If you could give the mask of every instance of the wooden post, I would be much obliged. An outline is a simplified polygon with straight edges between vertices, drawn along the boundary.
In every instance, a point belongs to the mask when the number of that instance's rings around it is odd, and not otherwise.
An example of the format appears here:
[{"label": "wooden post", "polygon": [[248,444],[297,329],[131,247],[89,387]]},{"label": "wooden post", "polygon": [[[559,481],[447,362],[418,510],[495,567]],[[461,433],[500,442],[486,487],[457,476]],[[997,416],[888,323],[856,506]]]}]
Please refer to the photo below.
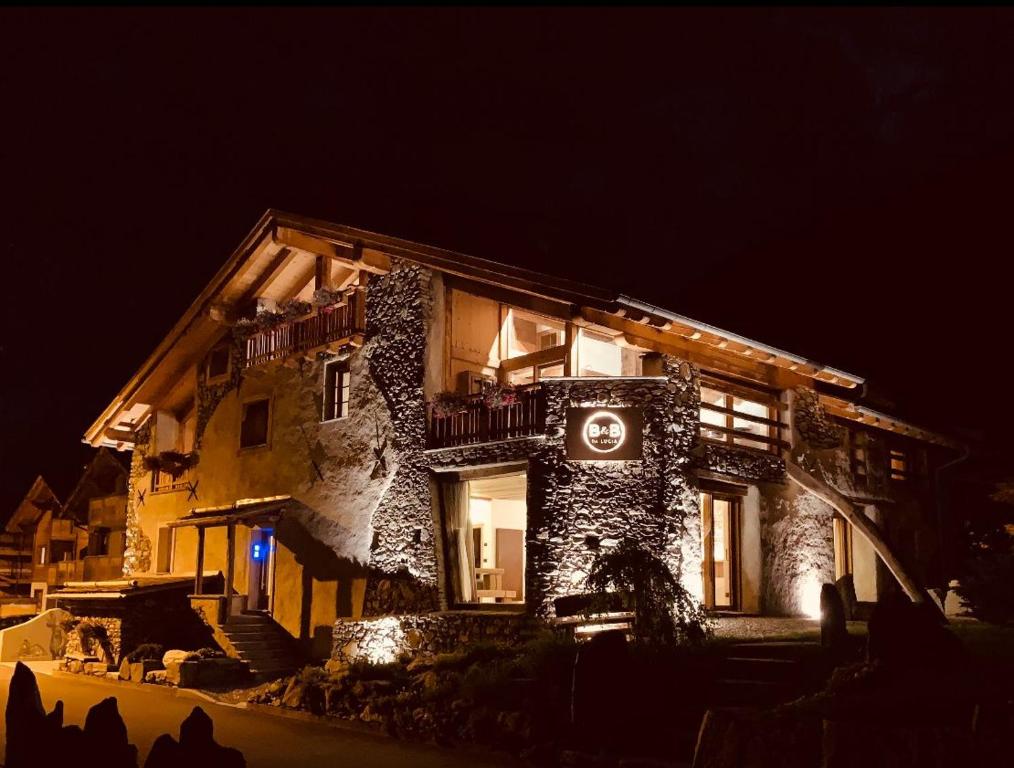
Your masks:
[{"label": "wooden post", "polygon": [[202,594],[203,582],[204,557],[205,535],[205,528],[201,526],[197,528],[198,537],[197,558],[195,581],[195,588],[194,593],[198,595]]},{"label": "wooden post", "polygon": [[233,593],[233,582],[235,567],[235,522],[230,522],[227,526],[227,557],[225,579],[225,595],[224,618],[227,622],[231,612],[231,601]]}]

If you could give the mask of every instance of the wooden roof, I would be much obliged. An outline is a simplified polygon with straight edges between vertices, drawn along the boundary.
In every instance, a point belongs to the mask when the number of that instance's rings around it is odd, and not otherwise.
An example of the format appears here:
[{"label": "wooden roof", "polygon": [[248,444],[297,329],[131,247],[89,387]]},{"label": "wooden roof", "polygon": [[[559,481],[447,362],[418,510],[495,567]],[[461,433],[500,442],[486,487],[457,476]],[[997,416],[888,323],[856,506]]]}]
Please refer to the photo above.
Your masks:
[{"label": "wooden roof", "polygon": [[575,322],[606,327],[623,334],[622,342],[637,348],[678,353],[690,360],[709,366],[718,361],[726,372],[748,376],[760,368],[769,372],[767,383],[784,388],[811,379],[840,389],[845,400],[857,400],[864,382],[862,378],[609,290],[394,237],[269,209],[145,362],[85,433],[84,440],[92,445],[131,446],[134,428],[147,416],[147,404],[164,401],[190,365],[226,332],[225,323],[245,302],[257,296],[298,258],[321,255],[354,268],[381,274],[390,270],[393,258],[406,260],[455,276],[527,294],[567,307]]}]

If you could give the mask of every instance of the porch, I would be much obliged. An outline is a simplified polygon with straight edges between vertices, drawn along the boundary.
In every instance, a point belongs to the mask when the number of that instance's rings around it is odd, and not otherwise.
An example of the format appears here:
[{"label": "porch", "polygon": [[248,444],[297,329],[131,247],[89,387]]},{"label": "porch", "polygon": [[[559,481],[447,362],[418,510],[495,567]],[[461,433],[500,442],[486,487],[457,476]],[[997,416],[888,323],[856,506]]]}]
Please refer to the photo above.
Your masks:
[{"label": "porch", "polygon": [[[269,615],[273,606],[273,582],[274,550],[273,531],[286,506],[293,500],[288,495],[261,499],[239,500],[230,505],[193,509],[189,514],[166,524],[172,530],[193,527],[197,534],[193,592],[190,597],[192,606],[204,613],[208,621],[219,626],[228,623],[230,617],[242,614],[248,610],[260,610]],[[206,592],[204,580],[207,531],[216,528],[226,528],[226,548],[222,592]],[[252,596],[249,587],[246,593],[236,591],[237,559],[236,552],[237,526],[244,526],[252,532],[256,529],[263,535],[254,543],[251,539],[250,565],[256,566],[256,574],[248,574],[250,584],[254,582],[263,589],[263,594]],[[267,604],[263,606],[261,598],[267,598]]]}]

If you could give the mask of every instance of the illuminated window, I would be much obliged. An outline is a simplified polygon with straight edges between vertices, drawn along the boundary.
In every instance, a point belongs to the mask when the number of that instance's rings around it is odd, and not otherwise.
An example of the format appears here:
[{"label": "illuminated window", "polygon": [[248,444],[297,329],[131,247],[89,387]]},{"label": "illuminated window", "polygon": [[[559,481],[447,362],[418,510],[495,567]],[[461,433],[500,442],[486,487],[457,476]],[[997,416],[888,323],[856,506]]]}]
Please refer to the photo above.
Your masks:
[{"label": "illuminated window", "polygon": [[744,447],[777,452],[780,442],[780,424],[778,420],[778,400],[774,395],[760,390],[754,390],[720,380],[706,377],[701,387],[700,428],[701,437],[710,441],[726,443]]},{"label": "illuminated window", "polygon": [[890,449],[890,479],[902,481],[907,479],[909,475],[908,458],[904,451],[896,449]]},{"label": "illuminated window", "polygon": [[637,351],[619,346],[615,340],[618,336],[613,336],[586,328],[581,328],[578,333],[577,356],[577,370],[579,376],[641,376],[641,356]]},{"label": "illuminated window", "polygon": [[507,330],[508,359],[553,349],[564,345],[565,337],[565,322],[513,308],[508,311]]},{"label": "illuminated window", "polygon": [[853,543],[852,526],[841,516],[836,513],[833,518],[833,536],[835,576],[836,580],[848,574],[853,573]]},{"label": "illuminated window", "polygon": [[455,603],[484,604],[523,604],[525,596],[527,505],[527,478],[525,473],[513,473],[463,481],[442,483],[440,488],[444,543],[449,593]]},{"label": "illuminated window", "polygon": [[248,448],[264,446],[268,444],[270,405],[268,398],[245,403],[243,407],[240,437],[240,448]]},{"label": "illuminated window", "polygon": [[324,386],[324,397],[323,420],[327,421],[346,417],[349,413],[350,385],[351,380],[348,360],[329,362],[325,367]]}]

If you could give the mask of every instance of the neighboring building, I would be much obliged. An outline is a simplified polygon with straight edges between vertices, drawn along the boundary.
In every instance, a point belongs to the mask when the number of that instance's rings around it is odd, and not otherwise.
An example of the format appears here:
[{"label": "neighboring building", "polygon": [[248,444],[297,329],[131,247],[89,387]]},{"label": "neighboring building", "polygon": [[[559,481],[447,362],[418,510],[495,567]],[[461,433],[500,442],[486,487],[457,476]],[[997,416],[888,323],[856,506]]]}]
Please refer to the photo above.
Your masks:
[{"label": "neighboring building", "polygon": [[61,508],[59,499],[40,475],[33,483],[28,492],[8,519],[0,536],[0,585],[5,593],[15,595],[30,595],[33,578],[33,565],[36,557],[35,544],[36,530],[40,522],[46,515]]},{"label": "neighboring building", "polygon": [[64,506],[40,476],[36,480],[5,526],[3,541],[5,583],[7,591],[16,594],[30,594],[41,607],[49,588],[82,577],[81,557],[87,544],[87,533],[84,525],[64,513]]},{"label": "neighboring building", "polygon": [[87,531],[87,543],[82,560],[80,578],[87,582],[122,578],[125,541],[128,470],[112,452],[103,447],[96,453],[63,507],[64,516],[84,525]]},{"label": "neighboring building", "polygon": [[9,519],[0,538],[0,582],[8,594],[30,594],[41,608],[50,589],[81,580],[104,580],[122,577],[128,470],[108,448],[100,448],[88,466],[65,504],[61,503],[42,478],[38,477],[22,502]]},{"label": "neighboring building", "polygon": [[[872,601],[898,585],[920,600],[923,586],[943,584],[932,473],[956,454],[952,441],[861,405],[863,379],[609,291],[347,227],[269,211],[85,436],[90,444],[132,449],[124,569],[129,576],[194,575],[195,602],[214,623],[242,610],[265,612],[315,656],[328,655],[336,620],[339,646],[374,656],[377,643],[417,643],[450,608],[554,617],[557,599],[580,592],[596,553],[629,537],[662,556],[687,587],[715,610],[786,615],[812,613],[821,584],[851,572],[860,601]],[[205,571],[224,573],[223,595],[203,595]],[[362,639],[374,630],[388,632],[380,642]]]}]

